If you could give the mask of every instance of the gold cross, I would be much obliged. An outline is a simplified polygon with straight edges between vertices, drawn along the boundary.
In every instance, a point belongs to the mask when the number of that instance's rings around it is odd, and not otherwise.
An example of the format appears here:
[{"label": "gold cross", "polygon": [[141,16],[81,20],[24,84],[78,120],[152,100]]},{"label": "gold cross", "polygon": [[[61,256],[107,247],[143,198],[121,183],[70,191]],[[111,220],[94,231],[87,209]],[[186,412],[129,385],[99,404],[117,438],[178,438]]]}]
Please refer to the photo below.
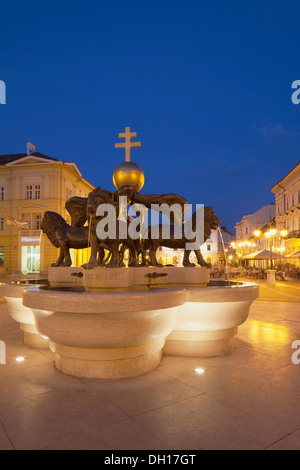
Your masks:
[{"label": "gold cross", "polygon": [[125,133],[119,133],[119,138],[125,138],[125,142],[121,143],[117,143],[115,144],[115,148],[125,148],[125,160],[126,162],[130,162],[130,151],[131,147],[141,147],[141,142],[131,142],[131,137],[136,137],[138,133],[134,132],[130,132],[130,127],[125,127]]}]

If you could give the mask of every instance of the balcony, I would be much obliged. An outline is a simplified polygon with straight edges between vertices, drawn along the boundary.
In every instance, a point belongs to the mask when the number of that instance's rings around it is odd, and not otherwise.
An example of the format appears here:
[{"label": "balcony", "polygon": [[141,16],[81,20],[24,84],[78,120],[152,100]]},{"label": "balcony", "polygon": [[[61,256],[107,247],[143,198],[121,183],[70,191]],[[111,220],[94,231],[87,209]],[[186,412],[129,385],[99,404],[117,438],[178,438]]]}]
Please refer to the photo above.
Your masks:
[{"label": "balcony", "polygon": [[40,237],[41,235],[41,230],[33,229],[20,229],[22,230],[18,230],[18,235],[24,237]]},{"label": "balcony", "polygon": [[289,239],[296,238],[300,238],[300,230],[293,230],[295,231],[290,231],[286,237],[284,238]]}]

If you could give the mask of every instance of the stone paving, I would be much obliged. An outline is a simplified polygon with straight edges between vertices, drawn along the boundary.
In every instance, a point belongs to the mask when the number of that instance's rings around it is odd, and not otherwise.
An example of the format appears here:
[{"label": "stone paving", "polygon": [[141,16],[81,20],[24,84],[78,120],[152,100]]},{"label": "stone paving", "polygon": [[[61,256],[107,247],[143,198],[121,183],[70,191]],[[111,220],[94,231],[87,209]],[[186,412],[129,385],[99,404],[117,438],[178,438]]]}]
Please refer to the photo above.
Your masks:
[{"label": "stone paving", "polygon": [[[253,303],[247,322],[240,327],[236,338],[234,351],[226,356],[202,359],[175,357],[164,357],[160,366],[152,372],[136,378],[117,380],[84,380],[62,374],[55,369],[50,351],[35,350],[24,347],[19,325],[10,318],[3,298],[0,305],[0,340],[5,341],[7,351],[5,364],[0,365],[0,450],[94,449],[113,450],[153,450],[254,449],[300,449],[300,365],[292,363],[292,354],[298,351],[291,346],[293,342],[300,339],[300,282],[278,282],[275,287],[268,287],[264,281],[260,281],[260,298]],[[15,362],[20,355],[26,359],[22,362]]]}]

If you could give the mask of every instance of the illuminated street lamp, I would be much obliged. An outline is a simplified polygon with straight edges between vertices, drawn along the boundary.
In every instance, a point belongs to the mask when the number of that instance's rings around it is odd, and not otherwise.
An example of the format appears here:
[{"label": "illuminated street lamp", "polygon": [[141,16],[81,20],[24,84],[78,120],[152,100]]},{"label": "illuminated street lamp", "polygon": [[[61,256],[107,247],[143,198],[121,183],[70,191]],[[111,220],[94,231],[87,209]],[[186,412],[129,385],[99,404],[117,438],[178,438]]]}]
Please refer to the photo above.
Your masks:
[{"label": "illuminated street lamp", "polygon": [[280,238],[281,250],[280,250],[281,252],[284,251],[285,247],[285,245],[283,241],[283,240],[288,234],[288,230],[284,229],[281,229],[280,234]]},{"label": "illuminated street lamp", "polygon": [[273,238],[277,231],[276,229],[271,229],[267,232],[265,232],[265,237],[269,239],[270,240],[269,244],[270,258],[270,269],[273,269],[273,265],[272,250]]},{"label": "illuminated street lamp", "polygon": [[281,229],[280,235],[281,233],[281,237],[286,237],[288,233],[289,232],[285,229],[283,229],[282,231]]},{"label": "illuminated street lamp", "polygon": [[270,240],[269,243],[270,258],[269,259],[269,269],[267,272],[267,284],[272,285],[273,285],[276,283],[275,278],[275,271],[273,268],[272,246],[273,241],[273,237],[277,232],[277,230],[275,229],[271,229],[267,232],[265,232],[265,237]]}]

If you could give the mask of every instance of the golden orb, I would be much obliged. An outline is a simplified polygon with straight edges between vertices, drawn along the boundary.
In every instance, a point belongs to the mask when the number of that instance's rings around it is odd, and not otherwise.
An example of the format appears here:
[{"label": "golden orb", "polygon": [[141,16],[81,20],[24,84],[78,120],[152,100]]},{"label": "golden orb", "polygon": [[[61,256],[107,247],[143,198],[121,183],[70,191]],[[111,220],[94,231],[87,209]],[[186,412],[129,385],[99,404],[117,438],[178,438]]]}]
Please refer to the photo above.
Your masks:
[{"label": "golden orb", "polygon": [[144,184],[144,174],[141,168],[136,163],[132,162],[123,162],[116,167],[113,174],[113,182],[117,190],[123,186],[131,186],[136,192],[140,191]]}]

